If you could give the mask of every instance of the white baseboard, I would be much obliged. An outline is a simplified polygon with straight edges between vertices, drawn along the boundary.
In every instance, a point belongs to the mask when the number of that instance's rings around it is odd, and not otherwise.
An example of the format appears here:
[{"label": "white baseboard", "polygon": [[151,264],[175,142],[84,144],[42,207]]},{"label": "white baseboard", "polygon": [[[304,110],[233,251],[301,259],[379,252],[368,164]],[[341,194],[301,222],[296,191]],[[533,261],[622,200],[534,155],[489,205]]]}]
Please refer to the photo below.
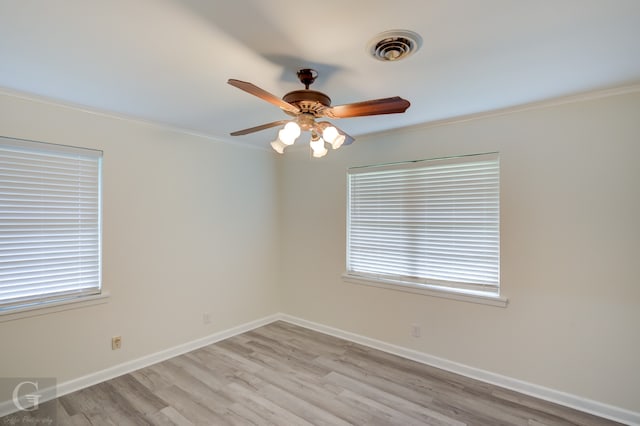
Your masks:
[{"label": "white baseboard", "polygon": [[625,424],[632,425],[640,425],[640,413],[613,406],[571,394],[555,390],[462,364],[371,338],[285,314],[280,314],[279,319],[293,324],[327,334],[418,362],[508,389],[544,400],[555,403]]},{"label": "white baseboard", "polygon": [[[110,367],[106,369],[58,384],[55,389],[42,389],[37,393],[40,397],[39,402],[43,403],[55,397],[59,397],[70,393],[134,371],[168,359],[194,350],[265,325],[280,319],[281,314],[274,314],[269,316],[242,324],[186,343]],[[0,417],[19,411],[12,400],[0,402]]]},{"label": "white baseboard", "polygon": [[[545,400],[626,424],[640,426],[640,413],[635,412],[519,380],[476,368],[357,334],[285,314],[279,313],[252,321],[170,348],[151,354],[75,379],[61,383],[54,389],[42,389],[39,393],[41,403],[131,372],[237,335],[279,320],[317,331],[425,364]],[[0,417],[18,411],[12,400],[0,402]]]}]

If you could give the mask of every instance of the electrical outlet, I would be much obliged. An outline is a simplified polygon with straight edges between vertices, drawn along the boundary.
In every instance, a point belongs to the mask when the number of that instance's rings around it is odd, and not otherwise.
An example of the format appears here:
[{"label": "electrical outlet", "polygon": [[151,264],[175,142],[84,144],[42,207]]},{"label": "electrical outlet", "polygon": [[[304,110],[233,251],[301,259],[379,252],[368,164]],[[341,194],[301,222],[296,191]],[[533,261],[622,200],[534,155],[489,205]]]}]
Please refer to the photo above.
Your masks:
[{"label": "electrical outlet", "polygon": [[211,317],[210,313],[206,312],[202,314],[202,321],[204,325],[211,324]]},{"label": "electrical outlet", "polygon": [[421,335],[421,329],[419,325],[417,324],[412,324],[411,327],[411,335],[415,338],[419,338]]},{"label": "electrical outlet", "polygon": [[121,336],[114,336],[116,337],[112,337],[112,350],[117,350],[121,348],[122,340]]}]

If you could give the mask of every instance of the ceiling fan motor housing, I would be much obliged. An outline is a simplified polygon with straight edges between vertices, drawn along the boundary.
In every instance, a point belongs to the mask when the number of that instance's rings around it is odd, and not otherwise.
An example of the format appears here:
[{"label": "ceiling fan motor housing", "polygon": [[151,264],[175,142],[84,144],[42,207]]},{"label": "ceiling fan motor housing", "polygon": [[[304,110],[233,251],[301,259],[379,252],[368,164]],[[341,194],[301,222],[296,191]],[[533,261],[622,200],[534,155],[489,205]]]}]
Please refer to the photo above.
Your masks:
[{"label": "ceiling fan motor housing", "polygon": [[[282,99],[285,101],[297,107],[303,113],[308,113],[312,114],[316,117],[322,116],[323,110],[331,105],[331,99],[324,93],[312,90],[298,90],[287,93]],[[294,116],[298,114],[286,112],[289,114]]]}]

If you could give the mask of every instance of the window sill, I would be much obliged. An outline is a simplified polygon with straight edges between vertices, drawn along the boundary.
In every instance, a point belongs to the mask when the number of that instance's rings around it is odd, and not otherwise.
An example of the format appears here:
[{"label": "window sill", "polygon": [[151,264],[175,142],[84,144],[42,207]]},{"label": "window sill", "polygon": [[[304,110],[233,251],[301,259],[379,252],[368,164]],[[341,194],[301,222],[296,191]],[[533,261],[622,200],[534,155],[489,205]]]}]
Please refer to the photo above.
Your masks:
[{"label": "window sill", "polygon": [[429,287],[426,285],[415,284],[399,281],[378,279],[348,274],[344,273],[342,276],[343,281],[350,283],[371,286],[405,292],[462,301],[500,307],[506,307],[508,303],[508,299],[498,295],[484,294],[480,292],[476,292],[464,290],[456,291],[455,289],[447,290],[435,287]]},{"label": "window sill", "polygon": [[0,311],[0,323],[24,318],[43,315],[63,311],[91,306],[106,303],[110,295],[104,291],[100,294],[66,299],[53,302],[39,304],[30,306],[20,307],[13,309],[4,311]]}]

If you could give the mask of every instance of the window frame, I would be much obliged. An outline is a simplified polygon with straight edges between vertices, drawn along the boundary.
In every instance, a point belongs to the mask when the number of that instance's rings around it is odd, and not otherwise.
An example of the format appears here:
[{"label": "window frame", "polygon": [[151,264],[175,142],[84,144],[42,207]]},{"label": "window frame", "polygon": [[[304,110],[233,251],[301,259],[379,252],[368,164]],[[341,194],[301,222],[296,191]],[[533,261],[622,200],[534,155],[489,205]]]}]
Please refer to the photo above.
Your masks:
[{"label": "window frame", "polygon": [[[507,298],[501,295],[500,278],[500,157],[498,152],[487,153],[390,163],[366,166],[352,167],[347,170],[346,271],[341,275],[345,282],[367,285],[395,290],[504,307],[508,304]],[[352,227],[352,215],[355,208],[361,208],[362,197],[353,202],[354,192],[352,185],[355,180],[354,175],[364,175],[365,179],[376,180],[376,175],[382,176],[386,172],[409,173],[423,173],[429,169],[433,170],[451,165],[472,165],[487,161],[495,163],[497,178],[496,188],[497,196],[495,207],[497,212],[497,277],[493,285],[466,284],[462,281],[449,281],[421,276],[411,276],[391,272],[395,265],[377,267],[373,266],[367,271],[367,260],[363,261],[361,256],[367,254],[367,248],[357,250],[356,268],[352,268],[352,256],[351,249],[353,241],[362,238],[361,224]],[[401,257],[401,262],[416,262],[419,255]],[[359,238],[352,238],[353,228],[360,231]],[[382,196],[397,196],[397,192],[390,190]],[[381,214],[390,204],[376,210],[376,214]],[[383,241],[380,237],[372,236],[372,243]],[[403,217],[399,222],[404,226],[408,226]],[[378,261],[372,252],[372,263]],[[428,185],[428,179],[420,184]],[[399,251],[407,250],[405,245]],[[399,185],[409,185],[405,181]],[[419,188],[428,190],[427,186]],[[420,212],[430,211],[426,208]],[[379,257],[384,260],[385,255]],[[403,202],[408,200],[402,197]],[[378,178],[378,183],[383,180]],[[369,238],[369,234],[363,238]]]},{"label": "window frame", "polygon": [[[71,223],[70,230],[62,234],[52,228],[48,233],[39,232],[34,236],[34,226],[25,228],[26,238],[30,239],[29,244],[35,244],[36,250],[49,247],[55,250],[69,250],[58,247],[56,242],[53,246],[45,245],[56,238],[78,238],[78,244],[82,249],[73,246],[73,250],[83,254],[86,236],[84,230],[90,229],[90,242],[88,248],[93,254],[93,266],[88,269],[84,266],[76,266],[74,270],[70,270],[74,275],[92,270],[96,274],[85,287],[75,278],[65,281],[65,290],[52,291],[31,297],[5,298],[0,301],[0,322],[74,308],[104,303],[110,294],[103,289],[102,276],[102,171],[103,151],[95,149],[85,148],[0,136],[0,147],[7,154],[4,158],[10,166],[16,160],[16,173],[26,174],[31,169],[37,172],[39,167],[45,179],[38,183],[18,182],[18,185],[25,185],[24,193],[20,194],[13,189],[6,189],[7,203],[3,209],[8,216],[22,214],[21,209],[11,214],[12,208],[24,209],[24,214],[42,214],[44,203],[36,200],[41,193],[49,197],[48,203],[60,201],[61,196],[56,186],[54,190],[43,189],[39,194],[35,189],[38,185],[44,187],[59,176],[66,180],[70,177],[77,178],[78,185],[85,183],[80,173],[81,165],[76,165],[77,171],[63,165],[64,162],[77,161],[79,164],[86,161],[89,165],[90,193],[93,198],[89,212],[90,216],[95,216],[95,223],[88,226],[82,222],[87,220],[78,207],[78,220]],[[6,239],[7,247],[15,246],[23,242],[10,236],[12,219],[8,219]],[[51,286],[51,277],[44,275],[39,280],[43,289]],[[71,193],[71,204],[80,203],[80,188]],[[3,252],[8,256],[15,256],[20,253],[9,250]],[[58,174],[57,169],[64,173],[71,169],[73,174]],[[40,269],[39,274],[43,271],[43,264],[33,266]],[[23,273],[31,274],[33,270],[23,269]],[[27,191],[33,191],[31,196],[24,197]],[[65,200],[61,207],[65,208],[69,205]],[[68,267],[68,261],[59,266]],[[51,165],[48,170],[43,164]],[[15,284],[25,285],[16,280]],[[59,163],[55,158],[62,158]]]}]

